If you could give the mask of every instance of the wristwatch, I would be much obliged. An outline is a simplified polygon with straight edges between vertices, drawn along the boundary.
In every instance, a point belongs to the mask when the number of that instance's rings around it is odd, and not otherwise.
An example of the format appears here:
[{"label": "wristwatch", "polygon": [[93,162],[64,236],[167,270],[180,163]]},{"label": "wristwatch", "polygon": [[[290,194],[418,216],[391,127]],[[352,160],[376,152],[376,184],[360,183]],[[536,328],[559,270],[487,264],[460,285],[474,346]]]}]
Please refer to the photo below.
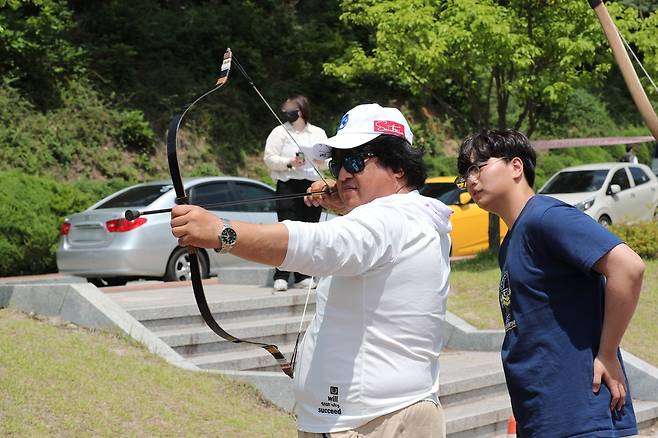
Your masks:
[{"label": "wristwatch", "polygon": [[231,222],[227,219],[222,218],[223,223],[223,227],[218,236],[220,244],[220,247],[214,250],[218,253],[229,253],[235,245],[237,241],[237,234],[233,227],[232,228]]}]

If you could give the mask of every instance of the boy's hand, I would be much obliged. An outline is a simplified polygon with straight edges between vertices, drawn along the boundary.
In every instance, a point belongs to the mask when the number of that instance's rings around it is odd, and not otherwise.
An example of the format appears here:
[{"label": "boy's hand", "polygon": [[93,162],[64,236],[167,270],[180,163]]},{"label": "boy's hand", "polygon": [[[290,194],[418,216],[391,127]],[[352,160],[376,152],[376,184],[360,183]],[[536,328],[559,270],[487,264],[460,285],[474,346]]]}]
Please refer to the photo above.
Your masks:
[{"label": "boy's hand", "polygon": [[614,354],[609,357],[599,354],[594,360],[592,390],[595,394],[599,392],[602,380],[610,391],[611,395],[610,410],[621,410],[625,402],[627,390],[624,376],[621,365],[616,354]]}]

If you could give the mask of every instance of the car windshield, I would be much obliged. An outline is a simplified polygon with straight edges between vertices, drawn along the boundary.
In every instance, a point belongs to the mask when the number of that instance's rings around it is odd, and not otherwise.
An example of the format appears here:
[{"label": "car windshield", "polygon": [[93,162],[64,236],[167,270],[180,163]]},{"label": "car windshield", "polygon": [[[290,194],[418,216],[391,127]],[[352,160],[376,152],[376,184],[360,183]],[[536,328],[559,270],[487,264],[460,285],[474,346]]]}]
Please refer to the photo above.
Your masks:
[{"label": "car windshield", "polygon": [[543,194],[559,194],[570,193],[591,192],[599,190],[602,186],[609,171],[602,168],[602,170],[593,170],[565,171],[561,172],[546,185],[547,186],[539,192]]},{"label": "car windshield", "polygon": [[170,184],[156,184],[154,185],[143,185],[134,187],[123,192],[115,196],[96,207],[96,209],[115,208],[125,208],[130,207],[145,206],[150,204],[174,187]]},{"label": "car windshield", "polygon": [[428,183],[420,189],[420,193],[425,196],[431,197],[439,200],[447,205],[453,205],[458,204],[459,199],[459,195],[461,191],[454,183]]}]

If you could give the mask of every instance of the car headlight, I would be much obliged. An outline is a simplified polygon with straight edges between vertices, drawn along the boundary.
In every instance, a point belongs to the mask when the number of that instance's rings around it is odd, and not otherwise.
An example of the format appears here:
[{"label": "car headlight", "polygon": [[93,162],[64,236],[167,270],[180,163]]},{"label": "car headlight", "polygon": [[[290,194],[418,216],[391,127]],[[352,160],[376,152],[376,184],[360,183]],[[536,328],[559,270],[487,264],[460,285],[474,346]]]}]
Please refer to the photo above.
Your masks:
[{"label": "car headlight", "polygon": [[585,211],[592,207],[595,201],[595,197],[591,197],[593,198],[590,198],[575,204],[574,206],[580,210]]}]

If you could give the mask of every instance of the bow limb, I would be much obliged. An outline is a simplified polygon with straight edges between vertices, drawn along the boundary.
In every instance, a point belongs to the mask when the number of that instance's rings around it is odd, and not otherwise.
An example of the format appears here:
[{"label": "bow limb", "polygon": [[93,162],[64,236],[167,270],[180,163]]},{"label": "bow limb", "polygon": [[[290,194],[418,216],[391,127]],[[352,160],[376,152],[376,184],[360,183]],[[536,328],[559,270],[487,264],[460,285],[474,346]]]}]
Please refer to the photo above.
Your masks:
[{"label": "bow limb", "polygon": [[590,6],[594,9],[608,40],[614,56],[617,63],[635,104],[639,111],[643,119],[645,124],[653,135],[654,139],[658,141],[658,118],[641,84],[638,76],[624,47],[618,31],[612,20],[606,7],[602,0],[588,0]]},{"label": "bow limb", "polygon": [[[285,358],[276,345],[244,340],[231,335],[220,326],[214,318],[205,296],[198,260],[198,251],[195,247],[187,246],[193,290],[197,305],[204,320],[211,330],[221,337],[233,343],[246,343],[260,346],[271,354],[276,360],[284,373],[292,378],[293,374],[292,366]],[[176,204],[189,204],[189,199],[185,191],[177,157],[177,133],[185,114],[198,102],[227,83],[231,60],[231,51],[227,48],[222,65],[220,75],[215,87],[203,94],[185,108],[183,112],[175,116],[170,123],[167,139],[167,154],[170,174],[176,195]]]}]

